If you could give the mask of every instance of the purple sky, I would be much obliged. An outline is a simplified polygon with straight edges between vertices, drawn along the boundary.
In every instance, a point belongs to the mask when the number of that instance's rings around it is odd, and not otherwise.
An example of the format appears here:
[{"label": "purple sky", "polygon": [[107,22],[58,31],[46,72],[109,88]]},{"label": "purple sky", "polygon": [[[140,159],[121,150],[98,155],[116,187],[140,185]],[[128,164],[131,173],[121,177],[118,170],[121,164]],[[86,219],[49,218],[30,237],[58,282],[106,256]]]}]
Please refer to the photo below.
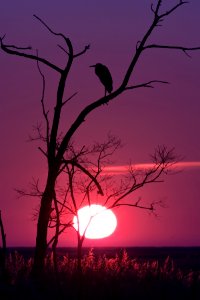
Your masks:
[{"label": "purple sky", "polygon": [[[100,62],[108,66],[112,74],[115,89],[121,81],[135,49],[136,43],[140,39],[153,18],[150,8],[150,1],[118,1],[92,0],[50,1],[16,1],[6,0],[0,2],[0,35],[6,34],[5,42],[22,46],[31,46],[39,51],[39,55],[61,66],[65,64],[66,56],[57,46],[61,41],[50,34],[32,15],[36,14],[48,23],[54,30],[59,31],[70,37],[77,52],[83,49],[85,45],[91,44],[91,49],[74,64],[66,91],[66,98],[75,92],[79,93],[64,112],[67,117],[62,119],[62,127],[66,129],[84,106],[102,95],[102,86],[89,65]],[[152,50],[143,54],[132,77],[133,84],[155,79],[170,81],[170,85],[156,85],[156,89],[143,89],[128,92],[113,102],[93,112],[77,133],[75,138],[80,143],[90,143],[95,140],[104,140],[109,131],[121,138],[125,146],[120,150],[116,164],[121,165],[127,164],[131,159],[133,163],[149,163],[149,156],[157,145],[162,144],[175,148],[177,153],[187,161],[200,161],[200,141],[199,137],[200,121],[200,106],[199,102],[200,86],[200,51],[190,53],[192,58],[187,57],[182,51]],[[0,164],[1,172],[0,187],[1,191],[0,204],[9,246],[34,245],[35,241],[36,223],[32,219],[33,213],[39,202],[31,198],[17,198],[14,188],[26,188],[33,177],[44,180],[46,173],[45,162],[37,148],[39,144],[26,142],[32,131],[32,127],[42,120],[40,102],[42,83],[35,62],[7,55],[0,50],[1,132]],[[155,246],[174,245],[183,246],[200,245],[200,167],[182,167],[180,173],[166,177],[165,182],[158,185],[153,185],[137,192],[136,197],[140,196],[150,201],[165,199],[168,208],[158,210],[159,217],[150,216],[147,212],[136,209],[123,208],[115,211],[118,219],[118,228],[112,236],[100,241],[87,241],[86,245],[127,246]],[[158,27],[152,36],[151,42],[165,43],[189,46],[200,46],[199,27],[200,1],[191,0],[190,3],[180,8],[164,22],[162,27]],[[55,100],[55,88],[58,81],[57,74],[42,66],[47,81],[46,100],[50,108]],[[61,246],[75,245],[75,234],[69,230],[61,239]],[[165,0],[169,4],[177,2]]]}]

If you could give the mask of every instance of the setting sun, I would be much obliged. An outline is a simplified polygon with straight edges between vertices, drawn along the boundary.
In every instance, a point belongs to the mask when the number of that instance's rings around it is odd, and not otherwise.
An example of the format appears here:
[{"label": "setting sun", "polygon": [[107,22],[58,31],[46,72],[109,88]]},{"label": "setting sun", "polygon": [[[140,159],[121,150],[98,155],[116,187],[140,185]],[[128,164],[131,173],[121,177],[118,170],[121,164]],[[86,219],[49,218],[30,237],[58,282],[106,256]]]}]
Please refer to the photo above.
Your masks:
[{"label": "setting sun", "polygon": [[[89,239],[98,239],[107,237],[112,234],[115,230],[117,225],[117,220],[115,215],[110,209],[106,209],[106,207],[99,205],[94,204],[90,206],[86,206],[80,209],[79,208],[78,214],[80,229],[80,233],[81,237],[85,231],[85,237]],[[75,229],[78,230],[78,223],[76,215],[73,220]]]}]

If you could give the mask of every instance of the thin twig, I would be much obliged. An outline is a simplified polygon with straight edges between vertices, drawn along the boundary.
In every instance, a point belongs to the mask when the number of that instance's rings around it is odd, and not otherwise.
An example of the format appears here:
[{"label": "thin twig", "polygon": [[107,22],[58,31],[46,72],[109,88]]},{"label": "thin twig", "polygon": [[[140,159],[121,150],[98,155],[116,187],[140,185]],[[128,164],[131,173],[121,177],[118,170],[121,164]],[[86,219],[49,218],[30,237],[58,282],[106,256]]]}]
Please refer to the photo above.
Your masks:
[{"label": "thin twig", "polygon": [[153,83],[157,83],[168,84],[170,83],[166,81],[156,80],[151,80],[151,81],[139,84],[139,85],[128,86],[124,89],[127,90],[128,90],[144,87],[149,88],[153,88],[155,87],[151,84]]},{"label": "thin twig", "polygon": [[[49,141],[50,129],[48,115],[48,111],[46,111],[44,102],[45,88],[45,77],[41,70],[41,68],[40,68],[38,60],[37,61],[37,67],[40,74],[42,78],[42,96],[41,98],[42,110],[46,123],[46,137],[47,147],[47,152],[49,148]],[[37,51],[37,58],[38,56],[38,49]]]},{"label": "thin twig", "polygon": [[73,94],[67,99],[62,103],[62,107],[63,106],[67,103],[79,93],[77,92],[76,92]]},{"label": "thin twig", "polygon": [[74,55],[74,58],[76,58],[82,55],[87,52],[87,50],[91,49],[90,48],[90,45],[86,45],[84,49],[80,52]]},{"label": "thin twig", "polygon": [[168,45],[151,44],[145,46],[143,47],[144,51],[146,49],[166,49],[175,50],[179,50],[183,51],[186,55],[190,57],[186,51],[191,51],[200,50],[200,47],[186,47],[182,46]]}]

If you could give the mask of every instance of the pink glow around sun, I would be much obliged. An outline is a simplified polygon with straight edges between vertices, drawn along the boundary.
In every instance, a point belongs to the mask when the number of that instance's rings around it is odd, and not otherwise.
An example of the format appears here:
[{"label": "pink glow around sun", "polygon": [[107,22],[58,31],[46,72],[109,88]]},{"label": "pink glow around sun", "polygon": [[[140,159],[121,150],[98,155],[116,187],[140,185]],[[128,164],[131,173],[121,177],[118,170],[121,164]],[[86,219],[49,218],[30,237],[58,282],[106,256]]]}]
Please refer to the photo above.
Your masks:
[{"label": "pink glow around sun", "polygon": [[[92,204],[93,205],[82,207],[84,208],[79,209],[78,214],[79,223],[80,229],[80,234],[82,237],[85,231],[85,237],[89,239],[99,239],[107,237],[112,234],[115,230],[117,225],[117,220],[115,215],[110,209],[106,209],[106,207],[100,205]],[[74,223],[73,225],[76,230],[78,230],[78,223],[77,218],[75,215],[73,221]]]}]

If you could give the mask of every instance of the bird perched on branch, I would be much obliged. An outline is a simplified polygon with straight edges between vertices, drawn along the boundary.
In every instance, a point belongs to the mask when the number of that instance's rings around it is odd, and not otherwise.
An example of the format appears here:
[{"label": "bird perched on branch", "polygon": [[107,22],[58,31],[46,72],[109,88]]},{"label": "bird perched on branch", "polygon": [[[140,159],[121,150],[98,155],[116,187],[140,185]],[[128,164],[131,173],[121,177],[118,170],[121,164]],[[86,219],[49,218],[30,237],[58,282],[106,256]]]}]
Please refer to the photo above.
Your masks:
[{"label": "bird perched on branch", "polygon": [[105,95],[106,97],[106,92],[111,93],[113,89],[113,82],[111,74],[108,68],[104,65],[100,63],[98,63],[94,65],[89,66],[95,68],[95,72],[96,74],[99,78],[102,84],[104,85],[105,89]]}]

